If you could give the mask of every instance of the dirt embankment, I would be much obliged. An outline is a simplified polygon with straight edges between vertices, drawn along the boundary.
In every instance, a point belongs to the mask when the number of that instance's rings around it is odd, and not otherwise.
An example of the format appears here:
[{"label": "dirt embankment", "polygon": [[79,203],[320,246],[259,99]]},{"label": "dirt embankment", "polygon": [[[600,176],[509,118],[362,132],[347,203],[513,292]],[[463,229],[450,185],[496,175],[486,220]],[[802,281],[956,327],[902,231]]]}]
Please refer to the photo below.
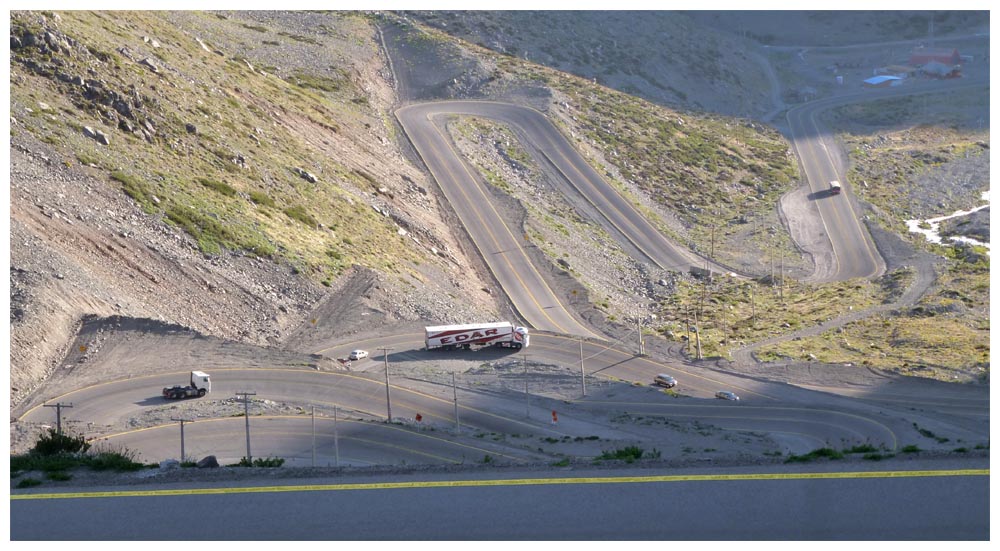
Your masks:
[{"label": "dirt embankment", "polygon": [[[88,154],[96,142],[82,135],[81,124],[92,124],[88,109],[111,110],[82,101],[71,79],[65,82],[31,56],[56,55],[67,71],[90,65],[95,88],[118,81],[86,46],[112,48],[86,32],[77,19],[49,13],[19,13],[18,63],[12,63],[12,120],[10,181],[11,245],[11,401],[15,406],[63,366],[83,319],[115,317],[174,324],[196,333],[267,348],[309,347],[308,330],[335,336],[418,319],[449,321],[493,316],[497,308],[494,300],[456,301],[454,297],[482,286],[442,215],[429,183],[420,179],[418,165],[407,164],[391,139],[391,126],[366,125],[347,114],[338,131],[295,123],[304,117],[292,107],[266,111],[252,100],[250,87],[236,89],[226,106],[263,114],[271,128],[289,129],[284,147],[305,158],[315,149],[349,167],[375,166],[364,171],[385,182],[378,192],[346,189],[378,212],[384,227],[396,224],[393,237],[426,257],[409,275],[348,265],[340,278],[321,285],[314,273],[303,272],[294,255],[261,257],[240,250],[206,254],[197,240],[158,211],[151,215],[122,191],[122,184],[108,177],[121,155],[129,159],[129,148],[178,147],[160,134],[145,140],[107,128],[111,141]],[[194,45],[194,32],[226,52],[272,61],[281,59],[283,72],[334,70],[316,63],[315,47],[351,45],[337,59],[337,65],[358,67],[349,76],[367,96],[356,101],[387,117],[394,99],[388,67],[375,44],[348,39],[351,32],[373,31],[362,18],[353,18],[344,33],[310,39],[308,18],[301,13],[201,14],[173,12],[162,15]],[[185,82],[203,92],[211,78],[194,58],[176,55],[180,44],[153,46],[155,38],[128,36],[146,47],[157,50],[178,69],[191,62]],[[222,123],[215,138],[238,142],[243,135]],[[48,87],[50,105],[32,100],[32,86]],[[182,86],[165,84],[173,75],[149,76],[149,84],[175,90]],[[163,93],[159,107],[187,112],[191,105],[173,106]],[[135,24],[152,34],[144,25],[164,23],[153,14]],[[148,177],[159,180],[172,178],[169,167]],[[261,38],[262,23],[282,40]],[[118,103],[116,109],[133,114],[138,104]],[[162,206],[170,199],[159,192],[149,201]],[[254,128],[252,138],[260,143],[261,128]],[[244,160],[253,164],[255,155],[247,152]],[[53,36],[37,35],[36,25]],[[258,79],[278,78],[254,73]]]}]

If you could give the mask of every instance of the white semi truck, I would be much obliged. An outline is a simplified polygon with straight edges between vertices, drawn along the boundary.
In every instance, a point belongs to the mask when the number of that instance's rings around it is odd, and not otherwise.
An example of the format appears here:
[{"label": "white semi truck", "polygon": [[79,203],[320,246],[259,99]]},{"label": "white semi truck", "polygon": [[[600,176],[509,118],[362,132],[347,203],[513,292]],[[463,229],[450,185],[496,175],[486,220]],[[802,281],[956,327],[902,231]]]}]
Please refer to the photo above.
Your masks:
[{"label": "white semi truck", "polygon": [[190,385],[186,386],[177,385],[163,388],[162,395],[167,399],[182,399],[196,397],[202,397],[211,391],[211,380],[208,374],[201,371],[191,371]]},{"label": "white semi truck", "polygon": [[442,349],[447,350],[460,349],[469,349],[473,346],[493,346],[520,349],[529,345],[529,338],[528,329],[523,327],[517,327],[508,322],[433,326],[425,328],[425,342],[427,350]]}]

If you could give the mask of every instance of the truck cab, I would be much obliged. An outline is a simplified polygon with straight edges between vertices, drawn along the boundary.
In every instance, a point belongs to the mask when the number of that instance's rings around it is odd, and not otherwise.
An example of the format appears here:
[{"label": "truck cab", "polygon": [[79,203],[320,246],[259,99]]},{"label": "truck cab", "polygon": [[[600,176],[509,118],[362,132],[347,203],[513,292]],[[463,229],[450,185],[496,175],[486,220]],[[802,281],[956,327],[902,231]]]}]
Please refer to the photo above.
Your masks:
[{"label": "truck cab", "polygon": [[162,395],[167,399],[173,400],[204,396],[211,391],[211,383],[210,376],[206,373],[199,371],[191,371],[190,384],[186,386],[177,385],[163,388]]},{"label": "truck cab", "polygon": [[206,393],[211,392],[211,382],[210,377],[207,373],[200,371],[191,371],[191,386],[200,390],[204,389]]}]

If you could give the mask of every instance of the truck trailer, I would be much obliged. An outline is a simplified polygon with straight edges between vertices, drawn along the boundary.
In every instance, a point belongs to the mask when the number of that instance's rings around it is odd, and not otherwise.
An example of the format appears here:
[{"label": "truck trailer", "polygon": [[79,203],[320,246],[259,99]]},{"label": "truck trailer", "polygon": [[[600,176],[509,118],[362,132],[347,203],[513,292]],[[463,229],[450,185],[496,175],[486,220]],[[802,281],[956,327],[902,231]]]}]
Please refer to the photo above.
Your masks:
[{"label": "truck trailer", "polygon": [[529,345],[528,329],[523,327],[517,327],[508,322],[496,322],[492,323],[432,326],[425,328],[425,342],[427,350],[442,349],[446,350],[461,349],[469,349],[473,347],[491,346],[520,349]]}]

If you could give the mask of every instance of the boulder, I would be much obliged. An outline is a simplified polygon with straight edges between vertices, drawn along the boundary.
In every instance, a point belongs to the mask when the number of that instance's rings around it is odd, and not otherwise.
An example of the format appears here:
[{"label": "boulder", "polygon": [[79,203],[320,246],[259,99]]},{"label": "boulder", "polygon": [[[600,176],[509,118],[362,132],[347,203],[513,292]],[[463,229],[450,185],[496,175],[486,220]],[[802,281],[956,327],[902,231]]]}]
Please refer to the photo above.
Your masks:
[{"label": "boulder", "polygon": [[185,126],[186,131],[190,134],[195,134],[197,133],[197,129],[195,125],[191,123],[186,123]]},{"label": "boulder", "polygon": [[180,462],[175,459],[167,459],[159,462],[159,469],[162,471],[172,470],[180,467]]},{"label": "boulder", "polygon": [[220,466],[217,459],[214,455],[209,455],[198,461],[196,465],[197,468],[217,468]]},{"label": "boulder", "polygon": [[159,69],[157,65],[149,58],[145,58],[139,63],[146,66],[155,73],[159,73]]},{"label": "boulder", "polygon": [[292,169],[301,177],[311,183],[316,183],[318,180],[316,176],[300,168],[296,167],[297,168]]}]

